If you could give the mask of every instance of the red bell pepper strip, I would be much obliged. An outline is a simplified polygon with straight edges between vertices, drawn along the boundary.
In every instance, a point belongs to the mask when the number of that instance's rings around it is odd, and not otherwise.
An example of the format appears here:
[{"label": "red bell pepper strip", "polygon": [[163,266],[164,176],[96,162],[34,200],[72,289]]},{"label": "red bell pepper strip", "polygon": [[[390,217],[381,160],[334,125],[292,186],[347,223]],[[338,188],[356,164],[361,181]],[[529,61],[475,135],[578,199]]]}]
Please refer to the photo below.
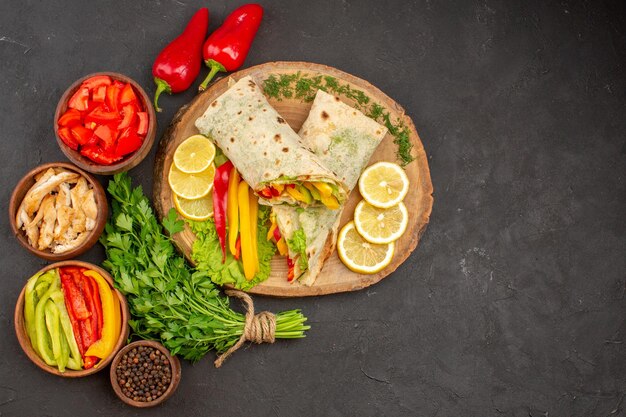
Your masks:
[{"label": "red bell pepper strip", "polygon": [[103,321],[102,304],[100,296],[99,289],[98,285],[93,278],[82,275],[88,280],[92,290],[92,294],[94,301],[96,312],[98,319],[98,330],[97,339],[99,340],[102,335]]},{"label": "red bell pepper strip", "polygon": [[263,197],[268,198],[268,199],[272,197],[272,194],[269,186],[267,186],[259,191],[258,193]]},{"label": "red bell pepper strip", "polygon": [[102,86],[108,86],[112,84],[112,81],[110,77],[106,75],[101,75],[97,76],[94,76],[84,81],[81,85],[81,87],[85,87],[89,90],[96,89]]},{"label": "red bell pepper strip", "polygon": [[294,279],[295,275],[295,270],[294,268],[295,264],[291,258],[287,257],[288,271],[288,281],[290,282]]},{"label": "red bell pepper strip", "polygon": [[96,107],[95,109],[85,116],[85,123],[89,123],[93,122],[97,124],[105,124],[110,122],[119,120],[120,116],[118,112],[112,111],[107,111],[101,107]]},{"label": "red bell pepper strip", "polygon": [[154,104],[156,111],[161,111],[158,105],[159,96],[164,92],[169,94],[176,93],[186,90],[193,83],[200,71],[202,58],[201,52],[202,44],[207,32],[209,17],[208,8],[202,8],[197,11],[189,22],[183,33],[164,48],[155,60],[152,71],[157,88],[155,93]]},{"label": "red bell pepper strip", "polygon": [[137,115],[139,121],[137,130],[137,134],[139,135],[143,135],[147,134],[149,122],[148,117],[148,113],[146,112],[138,112]]},{"label": "red bell pepper strip", "polygon": [[99,358],[95,356],[87,356],[83,358],[83,368],[85,369],[89,369],[93,367],[99,360]]},{"label": "red bell pepper strip", "polygon": [[78,125],[71,128],[71,133],[73,137],[80,145],[84,145],[90,140],[93,135],[93,131],[80,125]]},{"label": "red bell pepper strip", "polygon": [[115,154],[119,156],[124,156],[133,152],[134,152],[140,148],[142,144],[142,139],[138,136],[136,131],[132,127],[128,127],[119,137],[115,150]]},{"label": "red bell pepper strip", "polygon": [[214,218],[216,230],[222,251],[223,256],[222,263],[224,263],[226,259],[226,249],[225,245],[226,239],[226,215],[228,188],[230,173],[233,167],[232,161],[227,161],[216,169],[214,180],[213,193]]},{"label": "red bell pepper strip", "polygon": [[67,287],[67,282],[72,280],[71,275],[67,274],[60,268],[60,273],[62,288],[64,295],[64,299],[72,327],[75,339],[77,343],[81,357],[86,350],[80,334],[80,330],[79,321],[77,318],[73,308]]},{"label": "red bell pepper strip", "polygon": [[122,105],[126,105],[132,103],[137,103],[138,99],[131,84],[127,83],[121,91],[119,103]]},{"label": "red bell pepper strip", "polygon": [[84,145],[80,150],[80,154],[99,164],[106,165],[111,165],[123,158],[110,152],[106,152],[103,148],[97,145]]},{"label": "red bell pepper strip", "polygon": [[120,86],[116,81],[114,84],[106,87],[106,91],[105,104],[110,111],[118,111],[118,107],[119,97],[122,90],[124,86]]},{"label": "red bell pepper strip", "polygon": [[205,90],[208,84],[218,72],[234,71],[241,67],[246,58],[259,27],[263,16],[263,8],[257,4],[246,4],[234,10],[226,19],[223,24],[208,37],[202,48],[204,63],[210,68],[210,72],[199,87],[200,92]]},{"label": "red bell pepper strip", "polygon": [[93,101],[96,102],[104,102],[106,97],[106,93],[107,87],[106,85],[102,85],[93,90],[92,97]]},{"label": "red bell pepper strip", "polygon": [[281,238],[282,237],[280,231],[278,227],[276,227],[273,232],[273,236],[276,242],[278,242]]},{"label": "red bell pepper strip", "polygon": [[81,112],[75,109],[71,108],[60,117],[58,121],[58,125],[64,127],[72,127],[81,123]]},{"label": "red bell pepper strip", "polygon": [[118,129],[124,129],[129,127],[134,121],[136,113],[135,106],[129,104],[125,104],[123,108],[123,113],[124,117],[121,123],[119,124]]},{"label": "red bell pepper strip", "polygon": [[98,314],[91,285],[89,281],[89,277],[84,276],[82,273],[78,272],[73,275],[73,280],[75,284],[80,290],[81,294],[90,313],[90,317],[86,319],[83,328],[87,335],[81,335],[93,343],[99,339],[98,335],[99,331],[98,327],[99,325],[99,319],[97,315]]},{"label": "red bell pepper strip", "polygon": [[88,319],[91,315],[87,307],[84,299],[79,289],[75,283],[70,272],[61,273],[61,282],[66,302],[69,302],[72,312],[77,320],[82,321]]},{"label": "red bell pepper strip", "polygon": [[237,238],[237,240],[235,246],[236,251],[234,255],[233,255],[236,260],[239,260],[241,255],[241,239],[240,234]]},{"label": "red bell pepper strip", "polygon": [[68,107],[81,111],[87,110],[87,106],[89,99],[89,89],[81,86],[74,94],[70,99],[68,103]]},{"label": "red bell pepper strip", "polygon": [[74,150],[78,150],[80,144],[74,138],[69,127],[63,127],[58,129],[58,135],[61,140],[70,148]]}]

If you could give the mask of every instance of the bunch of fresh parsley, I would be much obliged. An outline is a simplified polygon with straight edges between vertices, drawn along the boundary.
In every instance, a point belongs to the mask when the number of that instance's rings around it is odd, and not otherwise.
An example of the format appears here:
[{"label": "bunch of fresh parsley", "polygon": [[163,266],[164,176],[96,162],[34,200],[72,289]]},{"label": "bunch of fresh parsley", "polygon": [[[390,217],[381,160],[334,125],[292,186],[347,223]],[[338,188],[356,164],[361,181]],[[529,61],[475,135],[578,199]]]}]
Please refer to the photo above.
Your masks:
[{"label": "bunch of fresh parsley", "polygon": [[[132,189],[131,180],[127,173],[117,174],[109,183],[108,191],[112,198],[112,215],[100,240],[106,250],[107,260],[102,265],[111,272],[117,288],[126,295],[132,317],[129,323],[135,334],[143,338],[160,340],[171,352],[191,361],[198,361],[210,350],[224,352],[238,340],[243,332],[245,316],[230,309],[228,298],[221,296],[205,270],[195,270],[185,263],[184,258],[177,253],[170,238],[164,234],[147,198],[140,187]],[[309,326],[304,325],[306,319],[298,309],[276,314],[276,338],[302,338]],[[170,236],[182,230],[185,223],[177,219],[177,213],[172,209],[162,223]]]}]

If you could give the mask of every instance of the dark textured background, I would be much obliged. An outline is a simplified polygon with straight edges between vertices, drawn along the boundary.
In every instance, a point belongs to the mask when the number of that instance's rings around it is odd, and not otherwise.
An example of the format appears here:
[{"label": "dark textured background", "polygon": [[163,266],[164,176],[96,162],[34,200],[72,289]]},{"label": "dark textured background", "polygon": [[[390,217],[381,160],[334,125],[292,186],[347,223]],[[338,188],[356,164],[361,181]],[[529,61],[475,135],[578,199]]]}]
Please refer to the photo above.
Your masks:
[{"label": "dark textured background", "polygon": [[[626,415],[625,283],[626,275],[626,28],[624,2],[514,1],[301,1],[263,2],[267,14],[245,66],[276,60],[301,60],[327,64],[369,80],[403,105],[414,120],[428,154],[436,200],[430,224],[417,250],[396,273],[372,288],[355,293],[305,299],[256,298],[257,307],[274,310],[302,307],[313,326],[305,340],[250,347],[237,353],[219,370],[213,369],[212,355],[194,366],[184,364],[182,382],[176,395],[160,408],[141,412],[124,406],[112,393],[106,372],[81,380],[60,379],[37,370],[20,350],[12,327],[13,304],[26,279],[45,264],[22,249],[11,235],[6,215],[0,216],[2,239],[0,303],[0,416],[150,415],[283,416],[610,416]],[[10,191],[24,173],[40,163],[64,159],[53,138],[52,113],[63,90],[78,77],[96,70],[124,72],[153,93],[150,67],[159,50],[181,31],[199,6],[210,7],[212,29],[240,2],[205,1],[45,2],[3,0],[0,5],[0,149],[1,213],[6,213]],[[194,97],[191,91],[176,97],[163,97],[159,137],[177,109]],[[154,152],[130,174],[150,191]],[[100,263],[104,253],[99,245],[81,258]]]}]

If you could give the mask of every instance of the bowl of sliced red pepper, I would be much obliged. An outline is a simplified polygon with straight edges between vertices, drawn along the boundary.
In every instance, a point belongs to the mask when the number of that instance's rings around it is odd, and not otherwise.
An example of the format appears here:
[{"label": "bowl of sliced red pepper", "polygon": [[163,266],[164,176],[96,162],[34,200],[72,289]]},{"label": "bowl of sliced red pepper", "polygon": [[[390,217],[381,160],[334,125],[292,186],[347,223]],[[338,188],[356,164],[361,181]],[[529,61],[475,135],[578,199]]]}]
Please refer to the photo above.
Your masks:
[{"label": "bowl of sliced red pepper", "polygon": [[31,361],[40,368],[50,373],[65,377],[83,377],[104,370],[117,353],[126,343],[129,333],[128,323],[129,315],[128,305],[124,296],[114,288],[111,276],[100,267],[86,262],[71,260],[56,263],[46,266],[30,278],[21,292],[16,303],[14,322],[16,334],[21,347]]},{"label": "bowl of sliced red pepper", "polygon": [[54,129],[58,144],[65,155],[75,164],[86,171],[97,174],[109,175],[129,170],[139,164],[151,150],[156,134],[156,115],[151,101],[140,85],[133,80],[121,74],[110,72],[102,72],[85,76],[76,81],[64,92],[57,106],[54,119]]}]

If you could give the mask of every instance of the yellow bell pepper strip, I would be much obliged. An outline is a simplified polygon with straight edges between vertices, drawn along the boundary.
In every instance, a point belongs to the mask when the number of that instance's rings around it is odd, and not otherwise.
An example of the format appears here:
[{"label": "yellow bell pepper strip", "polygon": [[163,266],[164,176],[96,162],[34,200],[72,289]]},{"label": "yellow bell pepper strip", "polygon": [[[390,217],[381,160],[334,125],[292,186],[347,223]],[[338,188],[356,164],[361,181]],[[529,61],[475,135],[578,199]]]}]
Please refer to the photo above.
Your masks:
[{"label": "yellow bell pepper strip", "polygon": [[245,181],[241,181],[238,187],[238,201],[240,226],[241,246],[244,275],[248,281],[253,279],[256,272],[254,261],[252,238],[252,234],[250,228],[251,223],[250,219],[249,198],[249,188]]},{"label": "yellow bell pepper strip", "polygon": [[338,209],[339,208],[339,204],[335,196],[324,197],[322,196],[321,202],[328,208],[334,210]]},{"label": "yellow bell pepper strip", "polygon": [[318,190],[322,197],[328,197],[332,196],[333,191],[330,185],[326,183],[322,182],[313,182],[312,185]]},{"label": "yellow bell pepper strip", "polygon": [[292,197],[297,201],[303,202],[309,205],[312,201],[312,197],[309,192],[307,196],[304,194],[301,189],[288,187],[286,189],[288,194]]},{"label": "yellow bell pepper strip", "polygon": [[281,237],[277,242],[276,245],[280,255],[285,256],[288,254],[288,247],[284,238],[285,237]]},{"label": "yellow bell pepper strip", "polygon": [[113,292],[114,310],[116,313],[114,316],[115,321],[114,323],[114,327],[116,330],[114,339],[116,343],[119,338],[120,335],[122,330],[121,317],[121,311],[120,300],[114,290]]},{"label": "yellow bell pepper strip", "polygon": [[120,330],[115,328],[115,324],[117,320],[115,316],[120,314],[119,309],[116,312],[116,308],[113,292],[107,281],[98,273],[92,270],[89,270],[82,273],[86,276],[92,277],[98,285],[99,292],[102,305],[103,321],[102,335],[100,339],[91,345],[84,354],[85,357],[90,356],[94,356],[103,359],[110,355],[113,350],[117,340],[116,336]]},{"label": "yellow bell pepper strip", "polygon": [[82,369],[82,360],[80,352],[74,333],[70,317],[65,304],[63,292],[61,290],[57,290],[50,295],[50,299],[55,303],[59,313],[59,319],[69,350],[69,358],[67,363],[67,367],[75,370]]},{"label": "yellow bell pepper strip", "polygon": [[314,200],[321,201],[321,195],[318,189],[311,183],[303,183],[304,187],[310,192]]},{"label": "yellow bell pepper strip", "polygon": [[46,326],[51,342],[53,355],[60,373],[65,371],[65,367],[69,358],[69,348],[67,352],[67,356],[63,355],[61,338],[62,336],[60,329],[58,311],[53,301],[48,299],[45,304],[44,311]]},{"label": "yellow bell pepper strip", "polygon": [[276,223],[272,221],[271,225],[266,236],[266,240],[269,241],[274,237],[274,231],[276,230],[277,226],[277,224]]},{"label": "yellow bell pepper strip", "polygon": [[228,233],[229,250],[233,256],[237,253],[236,243],[239,232],[238,201],[238,187],[240,180],[240,176],[237,170],[233,167],[230,174],[229,179],[227,197],[227,211]]},{"label": "yellow bell pepper strip", "polygon": [[252,244],[252,253],[254,262],[254,266],[255,274],[259,271],[258,248],[258,198],[251,192],[249,192],[249,201],[250,223],[250,228]]},{"label": "yellow bell pepper strip", "polygon": [[282,191],[283,193],[285,187],[284,184],[275,184],[271,186],[278,192],[278,195],[282,194]]}]

